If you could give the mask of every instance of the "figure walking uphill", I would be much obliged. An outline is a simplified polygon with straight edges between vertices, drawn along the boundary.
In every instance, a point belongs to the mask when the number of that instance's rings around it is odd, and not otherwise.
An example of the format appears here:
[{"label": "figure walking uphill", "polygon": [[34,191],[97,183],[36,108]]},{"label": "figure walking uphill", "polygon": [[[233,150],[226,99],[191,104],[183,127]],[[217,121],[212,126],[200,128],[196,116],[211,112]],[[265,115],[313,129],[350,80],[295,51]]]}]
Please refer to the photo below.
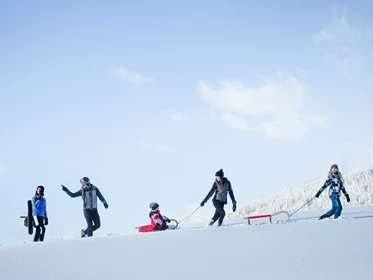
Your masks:
[{"label": "figure walking uphill", "polygon": [[342,175],[339,171],[338,167],[335,163],[334,165],[332,165],[328,174],[328,178],[324,184],[316,194],[315,197],[318,198],[323,191],[329,186],[329,197],[332,203],[332,209],[320,217],[319,220],[330,217],[333,215],[336,220],[341,214],[342,210],[342,205],[340,200],[341,190],[346,198],[348,203],[350,202],[350,198],[345,188]]},{"label": "figure walking uphill", "polygon": [[103,196],[100,191],[97,187],[90,183],[89,177],[84,177],[79,181],[82,185],[81,189],[77,192],[73,193],[64,186],[62,184],[62,190],[66,192],[69,196],[73,198],[81,196],[83,201],[83,206],[84,216],[86,220],[87,224],[87,228],[81,230],[81,238],[88,236],[89,237],[93,236],[93,232],[98,229],[101,225],[100,218],[97,207],[97,197],[100,199],[106,209],[109,207]]},{"label": "figure walking uphill", "polygon": [[224,173],[222,169],[221,169],[215,173],[215,181],[211,189],[205,198],[200,205],[202,208],[206,202],[210,199],[210,197],[214,195],[212,201],[214,206],[216,210],[209,224],[211,227],[218,219],[218,226],[221,226],[223,222],[225,215],[224,205],[227,204],[227,200],[228,192],[233,204],[233,212],[237,211],[236,210],[236,202],[231,184],[229,180],[225,176],[224,178]]},{"label": "figure walking uphill", "polygon": [[149,206],[151,209],[151,213],[150,211],[149,216],[151,220],[151,226],[152,226],[154,230],[158,230],[160,231],[168,229],[168,225],[165,223],[169,223],[171,222],[167,217],[162,215],[160,212],[159,208],[159,204],[152,202]]},{"label": "figure walking uphill", "polygon": [[45,234],[46,230],[45,225],[48,225],[48,219],[46,207],[46,200],[44,197],[44,187],[42,186],[38,186],[36,190],[36,192],[32,199],[32,210],[33,220],[34,226],[36,229],[33,242],[44,241]]}]

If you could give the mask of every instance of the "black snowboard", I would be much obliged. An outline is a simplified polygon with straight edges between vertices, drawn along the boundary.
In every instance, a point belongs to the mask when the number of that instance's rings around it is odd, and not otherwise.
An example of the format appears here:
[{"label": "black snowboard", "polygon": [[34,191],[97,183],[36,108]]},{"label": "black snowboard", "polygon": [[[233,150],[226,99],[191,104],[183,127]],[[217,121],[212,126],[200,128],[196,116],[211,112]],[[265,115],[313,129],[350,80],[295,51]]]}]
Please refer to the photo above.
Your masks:
[{"label": "black snowboard", "polygon": [[29,235],[32,235],[33,233],[33,223],[32,208],[32,204],[31,200],[28,200],[28,216],[27,214],[28,220],[28,231]]},{"label": "black snowboard", "polygon": [[27,216],[22,216],[19,218],[24,218],[24,226],[28,228],[28,232],[30,236],[31,235],[33,234],[33,223],[32,208],[32,204],[31,200],[28,200],[27,204],[28,206],[28,211]]}]

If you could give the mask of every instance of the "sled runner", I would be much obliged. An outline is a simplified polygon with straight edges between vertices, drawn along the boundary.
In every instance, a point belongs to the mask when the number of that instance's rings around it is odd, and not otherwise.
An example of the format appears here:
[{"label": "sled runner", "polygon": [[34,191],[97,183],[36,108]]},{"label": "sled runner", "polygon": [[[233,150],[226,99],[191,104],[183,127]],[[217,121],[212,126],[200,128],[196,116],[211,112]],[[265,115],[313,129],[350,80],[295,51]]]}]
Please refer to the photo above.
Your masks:
[{"label": "sled runner", "polygon": [[27,216],[21,216],[19,217],[24,219],[24,226],[28,228],[28,232],[30,236],[31,235],[33,234],[33,223],[32,208],[32,204],[31,200],[28,200],[27,204],[28,206],[28,211]]},{"label": "sled runner", "polygon": [[[151,225],[145,225],[134,228],[138,230],[138,232],[156,232],[161,230],[153,229],[155,228]],[[177,220],[173,219],[170,219],[171,223],[168,224],[168,229],[166,230],[172,230],[177,229],[178,225],[179,224]]]},{"label": "sled runner", "polygon": [[267,218],[268,216],[270,223],[272,223],[272,217],[277,216],[275,215],[283,214],[287,215],[287,219],[279,222],[276,222],[281,224],[286,223],[290,220],[290,216],[289,212],[285,211],[280,211],[273,214],[267,214],[254,216],[250,216],[243,218],[248,220],[248,224],[250,225],[251,224],[250,221],[254,219]]}]

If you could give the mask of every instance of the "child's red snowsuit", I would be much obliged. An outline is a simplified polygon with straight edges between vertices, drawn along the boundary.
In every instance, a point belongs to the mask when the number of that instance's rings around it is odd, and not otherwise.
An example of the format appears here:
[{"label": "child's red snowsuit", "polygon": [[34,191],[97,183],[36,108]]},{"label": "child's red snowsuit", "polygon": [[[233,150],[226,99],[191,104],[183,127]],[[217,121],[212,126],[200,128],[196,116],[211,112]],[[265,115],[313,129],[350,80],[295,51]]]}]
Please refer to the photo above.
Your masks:
[{"label": "child's red snowsuit", "polygon": [[155,230],[164,230],[168,228],[166,222],[170,222],[170,221],[166,216],[162,216],[159,210],[155,210],[155,211],[150,212],[149,216],[151,220],[151,224]]}]

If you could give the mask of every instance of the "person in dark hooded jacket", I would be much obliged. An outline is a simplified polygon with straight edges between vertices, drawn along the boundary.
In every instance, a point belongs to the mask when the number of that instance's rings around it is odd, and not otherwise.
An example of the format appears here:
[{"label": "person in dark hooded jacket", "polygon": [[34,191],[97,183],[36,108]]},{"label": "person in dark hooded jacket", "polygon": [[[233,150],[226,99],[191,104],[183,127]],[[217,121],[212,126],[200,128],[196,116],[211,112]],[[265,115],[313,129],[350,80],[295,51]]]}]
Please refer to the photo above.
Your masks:
[{"label": "person in dark hooded jacket", "polygon": [[233,205],[232,209],[234,213],[236,210],[236,202],[231,184],[230,182],[224,175],[223,169],[221,169],[215,173],[215,181],[211,189],[205,198],[200,204],[202,208],[206,202],[213,196],[212,202],[216,210],[210,222],[209,221],[209,226],[212,226],[218,219],[218,226],[221,226],[223,222],[225,215],[224,205],[227,204],[227,199],[228,193],[232,201]]},{"label": "person in dark hooded jacket", "polygon": [[81,238],[88,236],[89,237],[93,236],[94,231],[100,228],[101,224],[100,218],[97,207],[97,197],[100,199],[106,209],[109,207],[105,199],[98,188],[90,183],[89,177],[84,177],[79,181],[82,185],[81,189],[77,192],[73,193],[64,186],[62,184],[62,190],[66,192],[69,196],[73,198],[81,196],[83,201],[83,206],[84,216],[86,220],[87,224],[87,228],[81,230]]}]

